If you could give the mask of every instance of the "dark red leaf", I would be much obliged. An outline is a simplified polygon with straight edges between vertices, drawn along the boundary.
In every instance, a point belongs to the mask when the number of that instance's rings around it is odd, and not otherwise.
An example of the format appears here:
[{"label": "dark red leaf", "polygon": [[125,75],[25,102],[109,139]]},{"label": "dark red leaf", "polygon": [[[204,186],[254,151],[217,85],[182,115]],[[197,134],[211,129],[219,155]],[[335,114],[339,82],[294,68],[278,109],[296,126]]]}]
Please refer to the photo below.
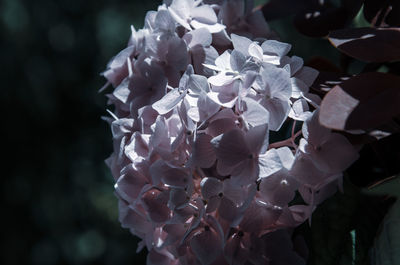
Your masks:
[{"label": "dark red leaf", "polygon": [[349,78],[349,77],[337,72],[334,72],[320,71],[318,76],[312,85],[311,88],[312,93],[315,93],[322,97],[327,93],[334,87],[337,85],[339,85],[343,82]]},{"label": "dark red leaf", "polygon": [[382,16],[383,20],[382,22],[390,26],[400,26],[400,1],[396,0],[365,0],[364,7],[363,11],[365,19],[373,24],[375,24],[380,16]]},{"label": "dark red leaf", "polygon": [[318,5],[297,14],[294,19],[294,24],[298,31],[303,34],[310,37],[323,37],[328,35],[331,30],[343,28],[347,22],[347,13],[343,7],[338,7],[340,8],[325,5],[323,6]]},{"label": "dark red leaf", "polygon": [[400,28],[354,28],[352,29],[345,29],[333,31],[329,34],[329,39],[334,46],[344,53],[359,60],[369,62],[377,62],[396,61],[400,60]]},{"label": "dark red leaf", "polygon": [[372,22],[379,14],[383,8],[388,2],[388,0],[365,0],[364,5],[363,11],[365,19],[368,21],[372,23]]},{"label": "dark red leaf", "polygon": [[341,72],[340,68],[333,63],[329,60],[321,56],[314,56],[307,61],[306,65],[315,69],[319,71],[334,72],[339,73]]},{"label": "dark red leaf", "polygon": [[360,129],[367,130],[375,128],[390,121],[400,114],[400,77],[395,75],[375,72],[365,73],[353,77],[334,87],[324,98],[321,104],[319,119],[321,124],[329,128],[340,130],[355,130]]},{"label": "dark red leaf", "polygon": [[269,21],[276,19],[282,18],[287,16],[296,14],[300,10],[304,8],[308,5],[309,0],[271,0],[265,4],[261,7],[261,9],[266,20]]}]

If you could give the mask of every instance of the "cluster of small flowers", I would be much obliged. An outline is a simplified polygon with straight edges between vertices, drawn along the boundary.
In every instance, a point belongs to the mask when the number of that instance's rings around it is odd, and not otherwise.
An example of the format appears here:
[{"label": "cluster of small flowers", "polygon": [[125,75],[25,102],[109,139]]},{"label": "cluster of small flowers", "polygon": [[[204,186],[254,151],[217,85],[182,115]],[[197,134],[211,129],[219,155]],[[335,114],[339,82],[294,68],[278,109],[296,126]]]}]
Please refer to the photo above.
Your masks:
[{"label": "cluster of small flowers", "polygon": [[[146,246],[149,251],[147,264],[303,264],[303,259],[294,252],[289,230],[308,220],[316,206],[341,186],[342,173],[357,157],[357,153],[345,137],[320,126],[318,120],[319,97],[309,92],[309,88],[318,74],[314,69],[304,66],[302,58],[286,56],[292,46],[275,39],[260,11],[253,10],[252,1],[232,0],[174,0],[165,2],[158,9],[147,13],[144,29],[137,31],[133,28],[128,47],[112,59],[103,75],[116,88],[108,97],[115,110],[110,120],[114,143],[114,152],[107,162],[116,181],[115,188],[119,203],[120,222],[134,234],[142,239],[138,250]],[[294,122],[291,138],[270,144],[269,131],[277,131],[288,121]],[[303,122],[302,130],[295,132],[295,122]],[[293,200],[297,191],[303,200]]]}]

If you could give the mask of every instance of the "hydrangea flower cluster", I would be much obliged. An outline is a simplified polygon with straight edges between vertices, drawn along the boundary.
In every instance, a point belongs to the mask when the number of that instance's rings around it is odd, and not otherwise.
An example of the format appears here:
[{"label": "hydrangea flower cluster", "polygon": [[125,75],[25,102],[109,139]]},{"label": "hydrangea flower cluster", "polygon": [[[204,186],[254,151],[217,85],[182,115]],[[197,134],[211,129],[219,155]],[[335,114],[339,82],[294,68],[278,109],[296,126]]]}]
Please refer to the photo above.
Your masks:
[{"label": "hydrangea flower cluster", "polygon": [[[294,252],[290,230],[307,220],[317,205],[341,187],[342,172],[358,157],[357,152],[344,136],[321,126],[318,121],[319,97],[308,91],[319,72],[304,65],[301,58],[287,55],[292,46],[278,41],[259,11],[253,9],[252,0],[174,0],[165,2],[158,9],[147,13],[144,28],[137,31],[133,28],[128,46],[111,60],[103,74],[115,89],[108,97],[115,110],[110,119],[115,151],[107,161],[116,182],[115,189],[119,202],[119,218],[123,227],[142,239],[138,250],[146,247],[149,251],[147,264],[305,264],[301,254]],[[293,122],[293,127],[290,138],[277,142],[270,142],[269,131],[278,132],[285,122]],[[296,132],[296,123],[303,122],[302,129]]]}]

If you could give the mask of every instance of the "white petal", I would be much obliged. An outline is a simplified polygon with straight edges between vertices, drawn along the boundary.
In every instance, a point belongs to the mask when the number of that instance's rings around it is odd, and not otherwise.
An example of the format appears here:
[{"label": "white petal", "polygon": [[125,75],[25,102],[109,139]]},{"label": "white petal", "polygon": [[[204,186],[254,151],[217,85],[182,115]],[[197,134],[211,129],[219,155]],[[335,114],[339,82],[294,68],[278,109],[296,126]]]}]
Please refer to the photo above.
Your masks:
[{"label": "white petal", "polygon": [[152,104],[153,109],[155,109],[159,114],[163,115],[167,113],[173,109],[182,99],[185,95],[185,93],[180,93],[178,89],[173,89],[173,90],[166,94],[163,98],[156,102]]}]

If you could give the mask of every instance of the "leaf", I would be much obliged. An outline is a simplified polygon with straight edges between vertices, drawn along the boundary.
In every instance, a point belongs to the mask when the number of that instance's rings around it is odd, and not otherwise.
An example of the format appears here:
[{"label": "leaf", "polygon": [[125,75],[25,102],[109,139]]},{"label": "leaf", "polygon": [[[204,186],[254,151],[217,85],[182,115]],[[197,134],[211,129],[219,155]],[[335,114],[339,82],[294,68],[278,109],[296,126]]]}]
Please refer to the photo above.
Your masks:
[{"label": "leaf", "polygon": [[[400,264],[400,202],[397,198],[397,200],[386,215],[381,225],[381,231],[374,243],[373,247],[371,249],[371,265],[395,265]],[[375,195],[390,195],[398,198],[400,196],[400,175],[398,174],[379,184],[369,189],[364,193]]]},{"label": "leaf", "polygon": [[352,256],[353,246],[350,232],[353,228],[352,224],[354,219],[357,215],[357,211],[359,196],[357,191],[352,185],[347,182],[345,182],[344,194],[338,193],[321,204],[312,215],[311,230],[309,235],[310,245],[310,256],[308,262],[309,265],[352,265]]},{"label": "leaf", "polygon": [[388,213],[385,217],[382,224],[382,230],[371,249],[371,265],[395,265],[400,264],[400,201],[398,200],[391,208]]},{"label": "leaf", "polygon": [[387,1],[379,0],[365,0],[363,11],[365,19],[373,24],[374,24],[383,11],[387,14],[382,14],[384,17],[382,22],[383,22],[391,26],[400,26],[400,2],[397,0],[391,0]]},{"label": "leaf", "polygon": [[388,195],[396,197],[400,197],[400,175],[396,175],[398,176],[393,176],[382,181],[374,185],[364,192],[367,194],[374,195]]},{"label": "leaf", "polygon": [[310,253],[307,265],[348,265],[364,265],[369,264],[369,250],[373,244],[374,238],[379,225],[387,211],[389,203],[380,197],[367,196],[349,182],[347,176],[344,180],[344,193],[337,193],[332,197],[328,199],[318,206],[312,216],[311,228],[305,223],[295,230],[295,234],[299,233],[304,236],[308,244]]},{"label": "leaf", "polygon": [[362,5],[363,0],[341,0],[339,6],[333,1],[325,0],[327,1],[309,1],[306,7],[295,16],[294,23],[299,32],[307,36],[314,37],[323,37],[328,35],[329,31],[342,28],[351,22],[354,17],[356,16]]},{"label": "leaf", "polygon": [[351,29],[343,29],[330,32],[329,39],[334,46],[344,53],[359,60],[369,62],[375,62],[400,61],[400,28],[353,28]]},{"label": "leaf", "polygon": [[396,146],[400,146],[400,133],[396,133],[383,138],[377,141],[376,140],[365,144],[359,153],[360,157],[347,171],[350,175],[352,183],[360,187],[376,186],[378,184],[390,179],[395,175],[400,173],[400,155],[400,150],[392,147]]},{"label": "leaf", "polygon": [[400,99],[400,77],[391,74],[375,72],[365,73],[353,77],[334,87],[324,98],[321,104],[319,120],[322,125],[329,128],[339,130],[354,130],[361,129],[365,130],[374,128],[385,123],[400,114],[400,109],[399,105]]},{"label": "leaf", "polygon": [[282,18],[287,16],[296,14],[297,12],[303,8],[307,4],[307,0],[271,0],[262,6],[261,10],[266,20],[269,21],[276,19]]}]

